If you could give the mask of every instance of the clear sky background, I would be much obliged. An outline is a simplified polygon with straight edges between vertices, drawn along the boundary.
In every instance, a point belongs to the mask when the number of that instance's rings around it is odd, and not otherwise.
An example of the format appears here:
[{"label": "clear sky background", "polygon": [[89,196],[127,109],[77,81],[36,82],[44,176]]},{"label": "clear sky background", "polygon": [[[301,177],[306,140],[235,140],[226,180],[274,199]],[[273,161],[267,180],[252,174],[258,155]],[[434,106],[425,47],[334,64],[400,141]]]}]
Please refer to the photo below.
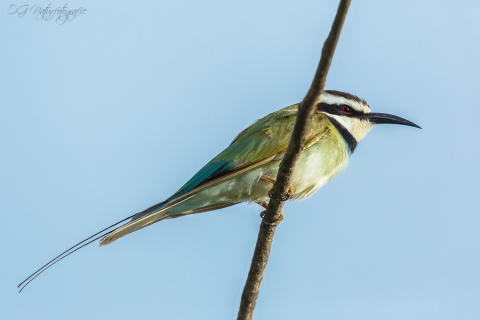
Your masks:
[{"label": "clear sky background", "polygon": [[[336,11],[337,1],[77,1],[68,1],[68,9],[87,8],[86,13],[63,25],[37,19],[30,11],[23,18],[6,13],[11,4],[24,4],[0,0],[0,215],[0,319],[235,319],[255,244],[262,208],[243,204],[217,211],[158,223],[102,249],[96,243],[59,262],[18,295],[16,285],[57,254],[101,229],[170,196],[212,157],[221,152],[242,129],[269,113],[301,100],[309,87]],[[397,114],[419,124],[424,129],[387,125],[375,127],[357,147],[347,170],[306,201],[286,204],[285,219],[277,230],[255,313],[255,319],[480,319],[480,183],[479,120],[480,70],[480,1],[361,1],[353,0],[327,81],[327,88],[349,92],[366,99],[373,111]],[[25,3],[45,7],[49,1]],[[61,2],[51,2],[53,8],[65,5]]]}]

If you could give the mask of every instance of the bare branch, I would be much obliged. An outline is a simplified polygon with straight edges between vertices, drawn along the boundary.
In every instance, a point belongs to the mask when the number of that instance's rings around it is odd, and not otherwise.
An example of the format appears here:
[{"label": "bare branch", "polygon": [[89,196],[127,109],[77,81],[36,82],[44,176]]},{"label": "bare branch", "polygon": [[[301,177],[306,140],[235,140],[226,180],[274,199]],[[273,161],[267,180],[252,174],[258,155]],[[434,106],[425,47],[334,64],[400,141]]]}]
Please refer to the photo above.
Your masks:
[{"label": "bare branch", "polygon": [[286,153],[280,165],[271,200],[261,224],[253,258],[247,280],[242,294],[240,307],[237,320],[251,320],[253,317],[254,310],[261,283],[270,252],[272,242],[276,227],[272,223],[279,219],[284,203],[281,199],[285,199],[292,179],[295,166],[297,161],[304,146],[311,120],[316,104],[319,100],[320,96],[324,89],[325,82],[342,28],[351,0],[341,0],[330,33],[323,46],[321,57],[318,67],[310,88],[306,96],[299,106],[294,129]]}]

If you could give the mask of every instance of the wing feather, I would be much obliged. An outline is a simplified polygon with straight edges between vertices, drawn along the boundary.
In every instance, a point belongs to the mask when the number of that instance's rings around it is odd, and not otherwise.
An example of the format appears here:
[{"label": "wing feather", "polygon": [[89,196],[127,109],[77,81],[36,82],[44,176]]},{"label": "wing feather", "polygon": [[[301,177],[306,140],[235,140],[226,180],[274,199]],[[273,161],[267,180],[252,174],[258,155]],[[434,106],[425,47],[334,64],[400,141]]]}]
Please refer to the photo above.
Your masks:
[{"label": "wing feather", "polygon": [[[195,174],[192,178],[173,195],[165,201],[146,210],[134,217],[132,221],[116,229],[102,239],[101,245],[106,245],[129,233],[133,232],[159,221],[168,218],[167,210],[191,198],[196,194],[208,188],[227,181],[245,173],[281,160],[287,148],[295,121],[298,105],[292,105],[269,115],[259,120],[239,134],[229,146]],[[311,126],[305,147],[307,148],[315,143],[323,134],[325,127],[322,123],[326,118],[322,113],[316,113]],[[192,208],[192,213],[203,211]]]},{"label": "wing feather", "polygon": [[229,146],[222,152],[214,158],[201,169],[171,197],[166,200],[170,201],[180,196],[201,185],[240,169],[261,161],[274,155],[284,153],[287,147],[294,124],[298,105],[293,105],[271,114],[259,120],[239,134]]}]

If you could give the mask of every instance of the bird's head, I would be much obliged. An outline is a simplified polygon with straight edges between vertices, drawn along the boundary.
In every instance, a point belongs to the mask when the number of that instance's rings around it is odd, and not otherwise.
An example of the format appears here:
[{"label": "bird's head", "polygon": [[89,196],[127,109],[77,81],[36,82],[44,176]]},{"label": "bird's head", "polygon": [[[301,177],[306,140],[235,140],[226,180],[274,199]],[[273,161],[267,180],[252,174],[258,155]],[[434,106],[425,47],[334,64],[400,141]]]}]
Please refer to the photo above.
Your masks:
[{"label": "bird's head", "polygon": [[321,97],[321,102],[317,104],[317,110],[327,115],[329,119],[342,134],[345,139],[345,134],[350,134],[355,140],[355,144],[362,139],[375,124],[394,124],[405,125],[420,128],[419,126],[405,119],[394,115],[382,113],[372,113],[368,105],[365,100],[361,99],[354,95],[338,91],[329,90],[325,90]]}]

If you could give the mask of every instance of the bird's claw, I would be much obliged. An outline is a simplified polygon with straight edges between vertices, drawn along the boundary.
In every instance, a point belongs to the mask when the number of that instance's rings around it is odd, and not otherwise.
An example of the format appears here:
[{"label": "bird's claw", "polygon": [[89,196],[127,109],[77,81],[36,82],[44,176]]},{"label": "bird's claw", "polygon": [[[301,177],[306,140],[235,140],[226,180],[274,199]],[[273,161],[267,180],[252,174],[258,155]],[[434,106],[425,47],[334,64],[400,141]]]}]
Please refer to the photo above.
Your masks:
[{"label": "bird's claw", "polygon": [[[263,175],[259,178],[265,181],[269,182],[273,184],[272,188],[269,190],[268,195],[271,199],[273,195],[273,188],[277,180],[264,174],[261,174]],[[293,189],[290,185],[285,197],[281,197],[280,200],[282,201],[286,201],[292,198],[293,196]]]},{"label": "bird's claw", "polygon": [[[289,191],[287,192],[285,197],[280,197],[281,202],[282,201],[286,201],[290,200],[293,196],[293,190],[291,186],[289,187]],[[272,198],[273,194],[273,187],[268,193],[269,198]]]},{"label": "bird's claw", "polygon": [[265,210],[260,213],[260,217],[264,220],[262,220],[262,224],[263,223],[270,226],[278,226],[283,219],[284,219],[283,212],[281,212],[279,217],[276,221],[272,222],[268,222],[264,219],[263,219],[264,217],[267,210]]}]

